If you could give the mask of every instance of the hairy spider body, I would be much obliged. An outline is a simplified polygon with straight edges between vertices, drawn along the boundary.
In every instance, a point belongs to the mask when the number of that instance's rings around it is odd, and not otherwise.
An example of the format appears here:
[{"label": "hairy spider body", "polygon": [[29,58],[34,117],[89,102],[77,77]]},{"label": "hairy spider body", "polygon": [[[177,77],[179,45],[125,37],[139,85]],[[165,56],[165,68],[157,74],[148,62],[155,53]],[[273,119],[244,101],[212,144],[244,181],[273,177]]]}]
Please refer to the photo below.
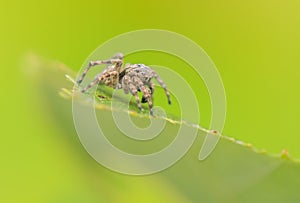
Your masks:
[{"label": "hairy spider body", "polygon": [[[77,82],[79,85],[82,81],[91,67],[98,65],[106,64],[108,65],[104,70],[104,71],[96,76],[95,79],[82,90],[83,93],[90,89],[93,85],[102,84],[111,87],[115,89],[123,89],[124,93],[127,94],[130,92],[135,98],[138,108],[142,111],[141,103],[148,103],[151,115],[153,115],[153,111],[152,96],[154,92],[155,86],[151,79],[155,78],[158,82],[164,89],[168,100],[168,103],[171,104],[170,95],[165,84],[155,71],[149,67],[143,64],[126,64],[123,70],[123,54],[119,53],[114,55],[111,59],[105,60],[95,61],[91,61]],[[140,100],[138,94],[139,91],[142,92],[143,96],[140,103]]]}]

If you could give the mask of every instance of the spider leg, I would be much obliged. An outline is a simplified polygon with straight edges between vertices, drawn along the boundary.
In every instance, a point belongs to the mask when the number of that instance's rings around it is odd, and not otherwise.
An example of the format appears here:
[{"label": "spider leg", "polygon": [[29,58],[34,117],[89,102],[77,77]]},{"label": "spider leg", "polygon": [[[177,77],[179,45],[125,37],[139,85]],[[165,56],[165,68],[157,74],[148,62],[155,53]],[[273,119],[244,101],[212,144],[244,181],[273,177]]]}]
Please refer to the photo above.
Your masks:
[{"label": "spider leg", "polygon": [[84,93],[88,90],[95,85],[99,83],[99,77],[97,77],[83,89],[82,88],[81,92]]},{"label": "spider leg", "polygon": [[150,81],[150,83],[149,87],[151,91],[151,97],[153,95],[155,88],[155,84],[154,83]]},{"label": "spider leg", "polygon": [[137,105],[140,111],[142,110],[142,105],[141,107],[140,99],[138,95],[138,91],[135,85],[134,85],[132,80],[128,77],[126,78],[128,82],[128,88],[131,93],[135,98]]},{"label": "spider leg", "polygon": [[[151,98],[153,94],[155,89],[155,84],[154,83],[150,81],[149,86],[149,88],[151,92]],[[141,101],[142,103],[146,103],[147,101],[147,99],[143,96]]]},{"label": "spider leg", "polygon": [[124,55],[123,53],[115,53],[117,54],[113,55],[111,59],[123,59]]},{"label": "spider leg", "polygon": [[111,71],[113,72],[109,72],[103,73],[101,79],[100,77],[100,82],[103,81],[103,83],[107,86],[111,87],[115,89],[117,88],[119,80],[118,73],[117,71]]},{"label": "spider leg", "polygon": [[113,59],[103,60],[93,61],[89,62],[88,66],[85,69],[83,73],[79,79],[78,79],[77,83],[78,85],[81,84],[81,83],[85,77],[87,73],[90,69],[92,67],[97,65],[108,64],[120,63],[121,64],[123,63],[122,59],[118,58],[111,58]]},{"label": "spider leg", "polygon": [[111,75],[107,73],[105,74],[101,74],[97,75],[95,79],[90,83],[82,90],[80,91],[83,93],[84,93],[88,90],[95,85],[96,85],[105,81],[105,80]]},{"label": "spider leg", "polygon": [[151,98],[152,91],[148,88],[146,87],[145,86],[142,81],[138,77],[134,77],[134,81],[143,94],[143,98],[145,98],[145,99],[148,103],[149,108],[150,112],[150,115],[154,116],[153,113],[153,104]]},{"label": "spider leg", "polygon": [[166,85],[163,81],[158,75],[155,71],[153,76],[163,88],[168,99],[168,103],[171,104],[170,94],[168,90],[167,89]]},{"label": "spider leg", "polygon": [[129,77],[128,76],[124,76],[122,80],[122,81],[121,85],[125,94],[128,94],[129,92],[129,84],[128,86]]}]

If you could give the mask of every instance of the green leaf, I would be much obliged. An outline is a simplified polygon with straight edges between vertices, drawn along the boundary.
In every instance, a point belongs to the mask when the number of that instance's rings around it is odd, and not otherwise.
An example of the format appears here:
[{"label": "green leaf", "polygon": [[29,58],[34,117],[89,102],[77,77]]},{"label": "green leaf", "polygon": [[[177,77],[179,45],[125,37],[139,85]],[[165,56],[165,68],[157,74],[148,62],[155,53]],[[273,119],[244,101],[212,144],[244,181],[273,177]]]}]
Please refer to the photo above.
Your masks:
[{"label": "green leaf", "polygon": [[[45,107],[49,108],[52,113],[48,116],[53,118],[52,125],[60,127],[63,135],[55,138],[66,140],[66,148],[74,153],[74,159],[85,166],[81,178],[85,181],[78,189],[84,191],[88,188],[94,191],[91,196],[88,192],[90,202],[96,202],[100,200],[106,202],[231,202],[300,202],[299,190],[300,184],[300,167],[299,160],[292,159],[286,151],[277,155],[271,155],[264,150],[260,150],[249,144],[223,135],[215,134],[215,132],[201,127],[196,124],[192,125],[180,120],[176,120],[178,116],[167,113],[167,117],[161,116],[154,118],[161,122],[166,121],[166,126],[159,136],[146,142],[131,139],[123,135],[114,124],[111,111],[129,114],[136,125],[143,127],[148,126],[150,122],[146,104],[144,107],[145,111],[141,113],[137,109],[134,101],[129,104],[129,110],[122,99],[123,97],[120,93],[120,108],[111,109],[111,91],[107,88],[101,89],[96,93],[97,101],[96,108],[97,115],[103,129],[107,131],[107,139],[120,149],[135,154],[146,154],[155,152],[162,149],[175,138],[178,130],[181,126],[198,129],[197,136],[192,146],[185,156],[172,166],[156,174],[136,177],[113,172],[98,164],[87,154],[78,140],[73,122],[71,104],[74,73],[63,64],[42,59],[33,55],[29,57],[28,70],[33,70],[31,76],[32,85],[36,88],[37,96]],[[217,147],[205,161],[198,161],[198,155],[207,132],[221,137]],[[81,100],[77,101],[85,105],[91,105],[91,101]]]}]

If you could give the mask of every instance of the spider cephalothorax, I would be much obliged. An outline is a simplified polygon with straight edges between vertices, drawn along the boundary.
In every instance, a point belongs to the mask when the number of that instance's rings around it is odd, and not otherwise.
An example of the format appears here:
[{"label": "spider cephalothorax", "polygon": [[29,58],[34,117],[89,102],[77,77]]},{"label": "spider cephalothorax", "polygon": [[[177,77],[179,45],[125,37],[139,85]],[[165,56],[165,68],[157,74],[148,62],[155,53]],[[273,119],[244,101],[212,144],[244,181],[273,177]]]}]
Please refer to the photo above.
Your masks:
[{"label": "spider cephalothorax", "polygon": [[131,93],[135,98],[139,109],[142,110],[140,100],[138,95],[138,91],[142,92],[143,96],[141,102],[144,103],[148,102],[149,107],[151,116],[153,115],[152,104],[152,94],[153,96],[155,86],[151,79],[155,78],[158,82],[164,89],[168,99],[168,103],[171,104],[170,95],[168,91],[164,82],[160,78],[156,72],[149,67],[143,64],[126,64],[123,70],[123,54],[119,53],[113,56],[112,58],[107,60],[91,61],[80,78],[77,83],[80,84],[84,78],[91,67],[98,65],[107,64],[107,66],[102,73],[98,74],[94,80],[82,90],[83,94],[85,92],[93,86],[99,84],[104,84],[115,89],[120,89],[122,88],[125,94]]}]

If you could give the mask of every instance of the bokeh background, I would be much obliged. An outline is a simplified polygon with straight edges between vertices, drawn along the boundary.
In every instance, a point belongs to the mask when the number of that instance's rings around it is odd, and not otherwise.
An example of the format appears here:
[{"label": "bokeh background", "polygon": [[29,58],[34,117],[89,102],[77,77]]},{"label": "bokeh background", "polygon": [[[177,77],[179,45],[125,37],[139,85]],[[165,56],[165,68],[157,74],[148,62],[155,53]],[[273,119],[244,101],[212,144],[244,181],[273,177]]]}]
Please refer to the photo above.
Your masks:
[{"label": "bokeh background", "polygon": [[[0,102],[1,116],[1,194],[1,198],[15,202],[90,202],[85,198],[97,192],[85,182],[87,167],[101,167],[86,155],[80,158],[74,157],[73,148],[68,148],[65,142],[69,139],[58,139],[59,136],[65,136],[60,125],[56,124],[49,111],[36,97],[36,93],[28,83],[28,75],[25,68],[21,68],[24,55],[30,51],[46,58],[61,61],[75,71],[79,70],[83,62],[96,47],[105,41],[119,34],[133,30],[153,28],[170,30],[186,36],[200,45],[214,61],[222,77],[227,97],[227,117],[224,132],[225,134],[250,143],[273,154],[278,154],[286,148],[293,157],[300,158],[299,138],[300,134],[298,129],[300,110],[300,70],[299,50],[300,44],[300,2],[296,0],[278,1],[280,0],[250,1],[229,0],[225,1],[110,1],[29,1],[1,1],[0,12],[0,44],[1,98]],[[132,188],[122,192],[124,198],[136,186],[132,182]],[[108,187],[120,183],[113,180],[106,180]],[[142,188],[139,194],[146,195],[149,188]],[[86,159],[89,166],[82,166],[80,159]],[[73,141],[78,143],[75,133]],[[112,191],[103,189],[109,195]],[[76,198],[70,198],[76,193]],[[83,148],[80,153],[85,153]]]}]

